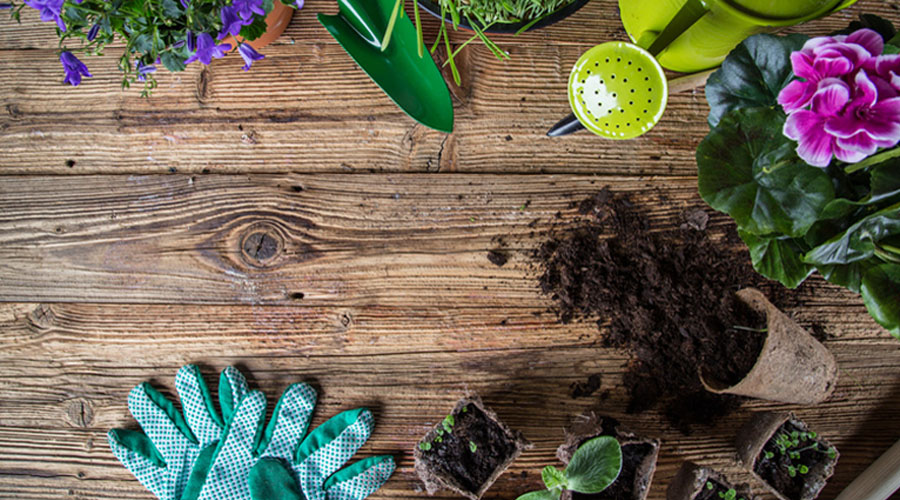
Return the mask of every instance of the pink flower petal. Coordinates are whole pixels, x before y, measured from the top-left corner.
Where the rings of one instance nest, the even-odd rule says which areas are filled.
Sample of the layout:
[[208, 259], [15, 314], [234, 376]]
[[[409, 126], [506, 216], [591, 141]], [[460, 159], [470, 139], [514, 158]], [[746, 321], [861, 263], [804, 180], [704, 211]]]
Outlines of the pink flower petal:
[[[845, 152], [855, 151], [864, 155], [864, 156], [868, 156], [872, 154], [877, 150], [878, 146], [875, 141], [870, 138], [865, 132], [860, 132], [848, 138], [838, 138], [835, 142], [835, 154], [837, 155], [838, 148]], [[838, 155], [838, 158], [846, 161], [848, 161], [842, 158]]]
[[811, 111], [805, 110], [798, 110], [788, 116], [783, 129], [784, 135], [793, 140], [798, 140], [803, 136], [814, 132], [823, 126], [823, 119], [817, 114]]
[[854, 81], [856, 89], [856, 95], [850, 105], [852, 107], [869, 107], [875, 104], [878, 99], [877, 89], [875, 85], [864, 70], [859, 70], [855, 76]]
[[834, 78], [828, 78], [821, 81], [818, 89], [813, 96], [811, 110], [819, 115], [832, 116], [837, 114], [844, 109], [850, 98], [850, 90], [848, 85], [840, 79]]
[[796, 76], [810, 80], [818, 81], [819, 77], [813, 66], [813, 60], [812, 56], [806, 54], [798, 51], [799, 52], [793, 52], [790, 57], [793, 71]]
[[812, 98], [816, 91], [817, 85], [813, 82], [798, 80], [794, 80], [787, 85], [779, 94], [777, 99], [779, 104], [781, 105], [786, 113], [790, 113], [806, 106]]
[[798, 141], [797, 154], [811, 166], [826, 167], [832, 159], [834, 138], [825, 132], [822, 117], [810, 111], [800, 110], [788, 116], [784, 128], [784, 134], [788, 137]]
[[[840, 160], [849, 163], [857, 163], [870, 155], [865, 153], [851, 149], [846, 149], [839, 146], [836, 142], [833, 146], [834, 155]], [[817, 166], [828, 166], [826, 165], [814, 165]]]
[[884, 42], [881, 36], [873, 30], [869, 29], [860, 29], [847, 36], [845, 42], [848, 43], [858, 44], [867, 50], [871, 56], [876, 56], [881, 55], [884, 49]]
[[882, 77], [886, 77], [891, 73], [900, 73], [900, 54], [892, 54], [890, 55], [882, 55], [872, 59], [870, 61], [866, 68], [869, 71], [874, 71], [874, 73]]

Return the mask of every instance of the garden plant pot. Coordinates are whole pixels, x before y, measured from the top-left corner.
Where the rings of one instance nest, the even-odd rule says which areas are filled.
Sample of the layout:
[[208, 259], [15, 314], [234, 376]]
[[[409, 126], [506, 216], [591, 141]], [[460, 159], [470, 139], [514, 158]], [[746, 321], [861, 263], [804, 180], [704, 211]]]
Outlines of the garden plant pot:
[[[272, 9], [269, 13], [266, 18], [267, 29], [265, 33], [256, 39], [251, 41], [245, 41], [241, 38], [237, 37], [239, 40], [257, 50], [258, 50], [268, 45], [278, 38], [284, 32], [291, 20], [295, 9], [285, 5], [279, 0], [274, 0]], [[234, 37], [228, 36], [222, 41], [231, 45], [234, 51], [237, 47], [237, 43]]]
[[659, 449], [659, 440], [640, 437], [621, 427], [619, 422], [613, 418], [590, 413], [579, 417], [566, 434], [566, 440], [557, 450], [557, 458], [567, 465], [575, 451], [585, 442], [593, 438], [606, 435], [615, 437], [621, 446], [622, 452], [622, 468], [618, 477], [607, 489], [595, 494], [584, 494], [567, 490], [562, 493], [561, 500], [645, 500], [649, 492], [651, 483], [656, 467]]
[[765, 319], [766, 329], [766, 338], [758, 358], [748, 373], [737, 384], [729, 385], [715, 379], [701, 369], [700, 377], [705, 389], [718, 394], [727, 393], [775, 401], [798, 404], [817, 404], [827, 399], [833, 391], [837, 381], [837, 365], [833, 356], [824, 346], [767, 300], [759, 290], [747, 288], [737, 292], [737, 296], [750, 308]]
[[[760, 479], [779, 500], [812, 500], [817, 497], [834, 471], [839, 455], [836, 449], [828, 442], [809, 430], [806, 425], [791, 412], [765, 412], [756, 414], [742, 429], [738, 435], [736, 444], [740, 461], [756, 478]], [[788, 447], [786, 454], [781, 451], [778, 444], [784, 435], [791, 439], [797, 439], [797, 443]], [[792, 450], [798, 452], [798, 458], [789, 456]], [[793, 474], [789, 471], [790, 466], [796, 470]], [[810, 434], [805, 440], [802, 434]]]
[[484, 406], [480, 398], [476, 395], [460, 400], [446, 418], [420, 441], [414, 451], [415, 469], [430, 495], [441, 489], [448, 489], [472, 500], [478, 500], [523, 451], [533, 446], [520, 433], [513, 431], [500, 421], [494, 412]]
[[[566, 18], [573, 14], [590, 1], [588, 0], [575, 0], [550, 14], [530, 26], [526, 31], [530, 31], [549, 26]], [[518, 23], [499, 23], [482, 30], [487, 33], [506, 34], [513, 34], [518, 33], [521, 29], [529, 24], [532, 20], [528, 20]], [[452, 24], [452, 20], [448, 18], [442, 18], [440, 4], [435, 0], [418, 0], [418, 3], [421, 8], [437, 18]], [[459, 26], [472, 31], [472, 27], [464, 17], [460, 18]], [[484, 28], [479, 24], [479, 29]]]
[[667, 488], [666, 500], [721, 500], [720, 492], [726, 492], [732, 488], [736, 493], [735, 500], [755, 500], [746, 484], [732, 485], [725, 476], [709, 468], [700, 466], [692, 462], [684, 462], [676, 475]]

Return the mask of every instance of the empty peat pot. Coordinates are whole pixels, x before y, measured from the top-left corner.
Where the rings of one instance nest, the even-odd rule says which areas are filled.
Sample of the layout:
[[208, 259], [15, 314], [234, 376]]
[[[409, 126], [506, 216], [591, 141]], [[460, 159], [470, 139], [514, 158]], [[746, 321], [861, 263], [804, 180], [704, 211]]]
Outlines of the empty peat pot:
[[499, 420], [496, 414], [484, 406], [480, 398], [476, 395], [460, 400], [442, 422], [426, 434], [414, 450], [415, 469], [430, 495], [441, 489], [448, 489], [472, 500], [478, 500], [496, 480], [518, 457], [522, 451], [533, 446], [519, 433], [511, 430]]
[[818, 341], [778, 309], [757, 289], [747, 287], [737, 292], [738, 298], [759, 315], [765, 318], [766, 337], [758, 358], [748, 373], [737, 383], [730, 385], [716, 379], [701, 368], [700, 373], [701, 381], [706, 389], [717, 394], [725, 393], [796, 404], [817, 404], [827, 399], [833, 391], [837, 380], [837, 364], [832, 354]]
[[729, 490], [735, 490], [734, 500], [755, 500], [746, 484], [732, 485], [725, 476], [709, 468], [700, 466], [692, 462], [688, 461], [683, 463], [678, 472], [667, 488], [666, 500], [721, 500], [720, 493], [726, 495]]
[[755, 414], [739, 433], [736, 442], [738, 457], [744, 466], [757, 478], [780, 500], [812, 500], [817, 497], [833, 473], [840, 454], [831, 444], [811, 430], [791, 412], [765, 412]]
[[614, 436], [622, 447], [622, 468], [618, 477], [607, 489], [595, 494], [585, 494], [567, 490], [562, 493], [561, 500], [645, 500], [649, 494], [650, 486], [656, 467], [660, 442], [655, 439], [642, 438], [624, 429], [616, 419], [589, 413], [578, 417], [573, 425], [566, 433], [566, 440], [557, 450], [557, 458], [567, 465], [575, 452], [584, 442], [599, 436]]

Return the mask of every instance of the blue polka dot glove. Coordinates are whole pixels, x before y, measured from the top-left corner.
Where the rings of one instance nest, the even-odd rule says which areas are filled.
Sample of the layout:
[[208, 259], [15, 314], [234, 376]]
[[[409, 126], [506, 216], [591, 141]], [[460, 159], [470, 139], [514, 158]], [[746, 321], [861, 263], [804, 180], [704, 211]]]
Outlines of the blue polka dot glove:
[[316, 392], [306, 384], [295, 384], [288, 388], [278, 402], [269, 423], [265, 426], [266, 399], [260, 391], [253, 391], [242, 399], [212, 458], [212, 463], [204, 478], [202, 469], [192, 475], [183, 500], [361, 500], [380, 488], [395, 470], [392, 456], [376, 456], [359, 461], [345, 468], [341, 468], [369, 438], [374, 424], [371, 413], [363, 408], [343, 412], [330, 419], [303, 439], [316, 401]]
[[113, 453], [138, 480], [143, 485], [161, 500], [180, 500], [188, 483], [192, 470], [208, 468], [215, 449], [238, 403], [248, 392], [246, 380], [236, 368], [228, 367], [221, 374], [219, 384], [219, 399], [222, 410], [221, 417], [215, 410], [210, 394], [198, 368], [191, 364], [180, 369], [176, 376], [176, 387], [184, 414], [177, 411], [172, 403], [147, 383], [140, 384], [131, 391], [128, 398], [128, 408], [143, 431], [115, 429], [109, 431], [108, 439]]

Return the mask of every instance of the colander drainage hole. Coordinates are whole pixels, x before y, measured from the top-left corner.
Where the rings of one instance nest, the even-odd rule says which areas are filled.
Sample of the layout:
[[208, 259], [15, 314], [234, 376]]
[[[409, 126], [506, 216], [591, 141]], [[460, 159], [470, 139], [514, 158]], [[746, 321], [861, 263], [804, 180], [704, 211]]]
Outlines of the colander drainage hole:
[[632, 88], [630, 91], [631, 93], [635, 93], [635, 89]]
[[649, 77], [645, 77], [644, 79], [645, 81], [649, 81]]
[[629, 105], [633, 105], [635, 103], [633, 101], [629, 101]]
[[639, 72], [643, 71], [642, 70], [642, 67], [638, 67], [637, 70]]
[[632, 65], [632, 61], [629, 60], [627, 63], [628, 65]]
[[615, 79], [615, 75], [613, 73], [610, 78], [614, 80]]
[[606, 63], [609, 63], [610, 61], [609, 57], [608, 59], [607, 57], [605, 60]]
[[617, 62], [621, 62], [621, 58], [617, 58], [616, 60]]
[[627, 78], [623, 78], [623, 82], [626, 83], [628, 82], [628, 79]]

